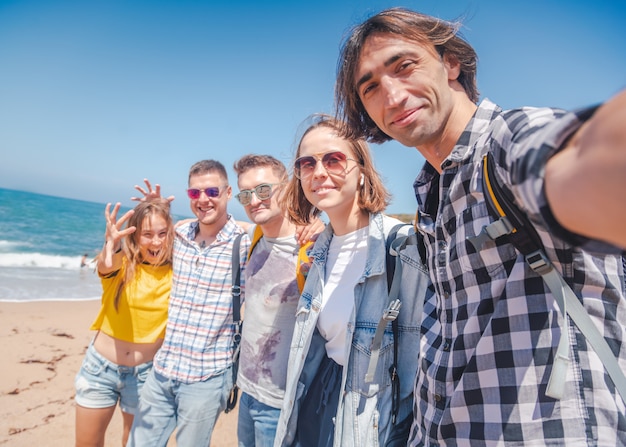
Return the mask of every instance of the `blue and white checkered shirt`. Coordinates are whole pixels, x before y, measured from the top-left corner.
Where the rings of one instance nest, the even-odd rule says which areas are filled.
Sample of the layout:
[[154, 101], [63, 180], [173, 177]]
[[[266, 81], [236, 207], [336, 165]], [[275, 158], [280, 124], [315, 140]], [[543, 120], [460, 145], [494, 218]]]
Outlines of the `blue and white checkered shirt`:
[[[190, 383], [202, 381], [227, 369], [232, 363], [232, 353], [234, 329], [232, 310], [232, 250], [235, 237], [243, 231], [230, 216], [228, 222], [217, 235], [216, 240], [204, 249], [194, 242], [198, 224], [195, 220], [176, 229], [173, 260], [173, 280], [168, 312], [168, 319], [164, 342], [154, 359], [154, 369], [161, 375], [183, 383]], [[241, 240], [240, 255], [240, 265], [243, 270], [249, 245], [249, 238], [245, 236]], [[244, 296], [244, 277], [243, 272], [241, 276], [242, 304]]]
[[[623, 346], [626, 324], [626, 304], [621, 256], [597, 252], [602, 244], [571, 235], [556, 223], [547, 204], [544, 191], [544, 168], [546, 161], [581, 124], [589, 111], [579, 115], [546, 108], [527, 108], [505, 112], [486, 99], [481, 104], [442, 168], [441, 176], [427, 163], [414, 184], [421, 218], [420, 229], [426, 236], [430, 274], [437, 291], [436, 296], [425, 303], [419, 366], [415, 390], [415, 420], [408, 445], [496, 446], [595, 445], [611, 446], [626, 445], [626, 408], [598, 357], [570, 319], [570, 361], [563, 398], [557, 401], [545, 395], [560, 334], [558, 306], [541, 277], [534, 273], [510, 243], [502, 240], [490, 241], [478, 252], [468, 240], [493, 220], [487, 209], [482, 186], [482, 157], [488, 150], [493, 152], [499, 177], [510, 187], [519, 205], [535, 225], [551, 260], [578, 297], [619, 360], [622, 369], [626, 370], [626, 350]], [[580, 203], [580, 213], [585, 213], [585, 203]], [[607, 253], [615, 248], [603, 247]]]

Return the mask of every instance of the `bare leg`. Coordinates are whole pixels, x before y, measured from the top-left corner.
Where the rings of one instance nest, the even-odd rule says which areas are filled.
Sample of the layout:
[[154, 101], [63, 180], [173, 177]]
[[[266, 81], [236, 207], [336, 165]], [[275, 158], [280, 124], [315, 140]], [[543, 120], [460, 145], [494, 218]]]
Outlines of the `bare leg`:
[[114, 413], [116, 406], [99, 409], [86, 408], [76, 404], [76, 447], [104, 447], [104, 442], [106, 430]]
[[131, 427], [133, 422], [134, 416], [133, 414], [122, 412], [123, 420], [123, 430], [122, 443], [122, 447], [125, 447], [127, 443]]

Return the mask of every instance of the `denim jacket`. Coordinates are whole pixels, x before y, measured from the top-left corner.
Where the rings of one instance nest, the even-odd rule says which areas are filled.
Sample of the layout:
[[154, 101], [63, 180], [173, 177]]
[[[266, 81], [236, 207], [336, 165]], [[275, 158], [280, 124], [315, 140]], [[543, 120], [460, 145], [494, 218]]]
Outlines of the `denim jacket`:
[[[335, 420], [334, 446], [384, 446], [395, 426], [391, 423], [392, 405], [392, 385], [389, 369], [393, 362], [393, 333], [389, 322], [386, 327], [373, 383], [365, 383], [365, 376], [369, 365], [371, 345], [379, 321], [389, 302], [386, 271], [386, 240], [389, 233], [400, 221], [381, 214], [372, 214], [370, 218], [365, 269], [355, 288], [355, 305], [347, 328], [346, 349], [348, 361], [343, 369], [340, 399]], [[296, 322], [290, 350], [286, 389], [276, 434], [275, 447], [289, 446], [293, 443], [300, 404], [325, 354], [325, 341], [316, 328], [321, 306], [325, 266], [330, 242], [334, 234], [330, 225], [319, 237], [310, 254], [312, 265], [296, 311]], [[424, 299], [434, 293], [426, 269], [422, 263], [416, 245], [408, 245], [400, 254], [403, 265], [399, 297], [402, 303], [399, 315], [398, 372], [400, 379], [400, 404], [396, 420], [398, 424], [412, 413], [414, 382], [418, 363], [420, 332]], [[398, 237], [412, 231], [407, 224], [398, 233]]]

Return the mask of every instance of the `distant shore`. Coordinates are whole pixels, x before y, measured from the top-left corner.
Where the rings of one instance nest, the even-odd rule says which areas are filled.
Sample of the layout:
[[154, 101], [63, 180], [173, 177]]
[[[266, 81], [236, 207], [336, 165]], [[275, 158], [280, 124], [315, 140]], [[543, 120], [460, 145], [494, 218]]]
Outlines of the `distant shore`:
[[[74, 445], [75, 414], [73, 381], [93, 333], [89, 327], [99, 308], [99, 300], [77, 301], [62, 301], [0, 302], [0, 356], [2, 364], [0, 371], [0, 446], [23, 447], [41, 446], [52, 447], [66, 447]], [[237, 445], [236, 436], [237, 412], [233, 411], [227, 415], [223, 414], [218, 421], [211, 447], [233, 447]], [[105, 447], [121, 447], [121, 417], [118, 409], [108, 429]], [[177, 445], [173, 439], [167, 446]]]

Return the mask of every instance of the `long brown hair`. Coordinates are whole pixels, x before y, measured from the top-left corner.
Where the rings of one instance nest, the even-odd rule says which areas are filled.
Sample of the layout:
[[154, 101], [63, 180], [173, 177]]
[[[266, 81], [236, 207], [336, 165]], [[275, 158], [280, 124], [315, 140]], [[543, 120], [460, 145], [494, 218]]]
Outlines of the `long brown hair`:
[[427, 15], [401, 8], [391, 8], [378, 13], [361, 24], [353, 28], [342, 46], [338, 62], [335, 94], [336, 116], [346, 124], [343, 132], [350, 138], [363, 138], [374, 143], [381, 143], [391, 139], [388, 135], [381, 131], [367, 113], [361, 101], [356, 87], [355, 76], [362, 50], [368, 38], [373, 35], [394, 35], [407, 41], [413, 42], [430, 50], [441, 57], [445, 54], [459, 62], [460, 66], [459, 82], [472, 102], [477, 103], [479, 98], [479, 92], [476, 85], [477, 55], [473, 47], [459, 35], [460, 22], [449, 22]]
[[173, 221], [170, 211], [170, 205], [168, 201], [164, 199], [152, 199], [139, 203], [134, 209], [134, 213], [129, 219], [127, 223], [127, 227], [135, 226], [136, 230], [125, 237], [125, 243], [123, 244], [124, 254], [125, 274], [116, 292], [114, 304], [117, 311], [121, 294], [123, 289], [126, 284], [130, 284], [134, 279], [137, 265], [143, 261], [140, 250], [139, 241], [142, 231], [144, 223], [148, 217], [155, 215], [162, 217], [165, 221], [167, 226], [167, 234], [156, 265], [171, 264], [172, 259], [174, 236], [174, 228]]
[[[349, 143], [355, 159], [364, 178], [363, 184], [360, 188], [357, 202], [360, 209], [370, 213], [382, 212], [389, 203], [391, 197], [374, 166], [369, 147], [364, 139], [351, 139], [340, 136], [344, 124], [329, 115], [317, 114], [308, 119], [314, 122], [308, 126], [300, 138], [295, 154], [294, 160], [300, 156], [301, 143], [308, 133], [317, 128], [327, 128], [336, 133], [337, 137], [345, 140]], [[292, 175], [281, 200], [281, 205], [286, 212], [289, 219], [299, 225], [307, 225], [313, 218], [322, 212], [316, 208], [306, 199], [299, 179]]]

